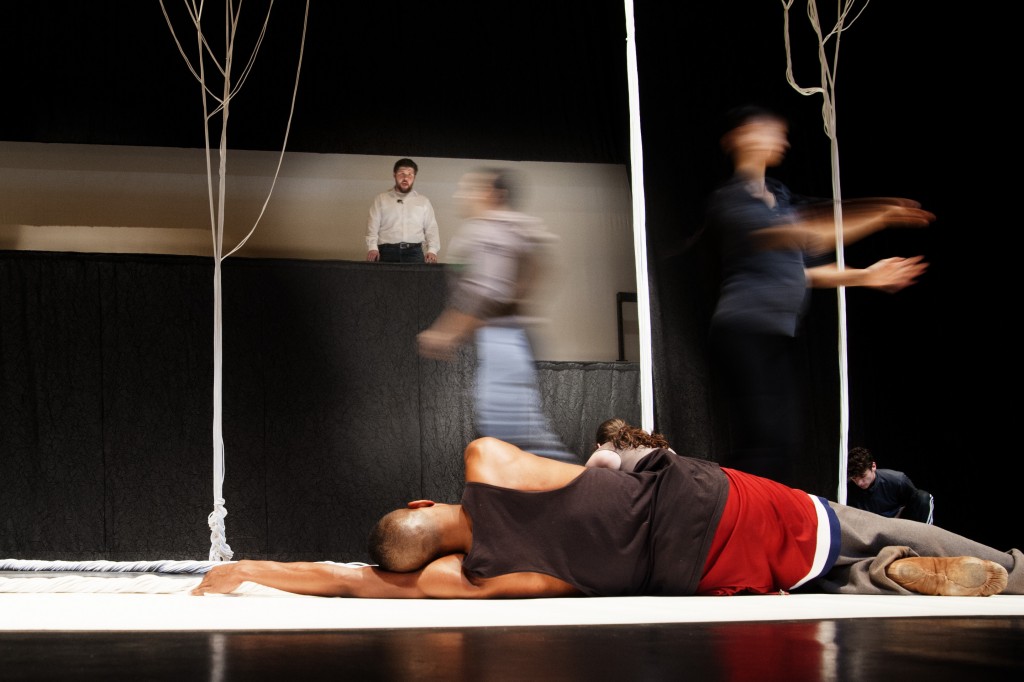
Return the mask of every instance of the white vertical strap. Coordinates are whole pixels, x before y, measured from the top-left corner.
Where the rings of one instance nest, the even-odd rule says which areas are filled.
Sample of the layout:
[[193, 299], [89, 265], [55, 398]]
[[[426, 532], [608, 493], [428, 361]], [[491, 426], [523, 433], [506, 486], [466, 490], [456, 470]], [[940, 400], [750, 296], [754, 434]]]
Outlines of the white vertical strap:
[[633, 205], [633, 225], [640, 349], [641, 397], [642, 428], [650, 432], [654, 432], [654, 405], [653, 392], [651, 323], [646, 241], [645, 200], [643, 178], [643, 163], [635, 39], [635, 30], [632, 0], [625, 0], [628, 86], [630, 117], [630, 151]]

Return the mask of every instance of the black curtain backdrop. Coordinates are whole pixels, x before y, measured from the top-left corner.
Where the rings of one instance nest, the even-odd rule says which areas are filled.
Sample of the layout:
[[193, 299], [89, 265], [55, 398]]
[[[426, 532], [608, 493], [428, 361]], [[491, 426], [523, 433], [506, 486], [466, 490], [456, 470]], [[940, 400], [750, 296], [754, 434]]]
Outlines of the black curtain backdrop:
[[[991, 171], [987, 156], [1016, 146], [983, 90], [1006, 74], [1005, 51], [976, 12], [943, 10], [932, 3], [872, 3], [842, 37], [835, 87], [842, 197], [899, 196], [916, 199], [939, 217], [928, 229], [884, 231], [846, 249], [846, 264], [862, 268], [882, 257], [924, 254], [931, 266], [920, 283], [895, 295], [856, 289], [846, 290], [851, 445], [869, 446], [880, 466], [902, 470], [936, 498], [936, 523], [998, 547], [1020, 546], [1024, 539], [1014, 523], [1017, 482], [1003, 453], [1013, 438], [1011, 404], [996, 391], [1002, 377], [1012, 376], [1012, 336], [1002, 333], [1016, 276], [994, 258], [999, 231], [1011, 217], [997, 197], [1012, 196], [1009, 177]], [[706, 331], [717, 293], [717, 256], [701, 233], [703, 205], [712, 188], [731, 171], [718, 147], [724, 111], [739, 104], [760, 102], [790, 117], [792, 146], [783, 165], [770, 172], [804, 195], [832, 196], [829, 141], [823, 129], [820, 95], [802, 96], [786, 83], [782, 3], [723, 2], [658, 4], [639, 2], [636, 7], [649, 266], [652, 298], [657, 425], [684, 451], [715, 459], [729, 441], [723, 406], [707, 364]], [[835, 291], [817, 290], [801, 335], [807, 403], [805, 452], [798, 466], [802, 487], [835, 500], [838, 486], [839, 400], [838, 303]], [[795, 76], [800, 86], [818, 85], [818, 61], [804, 3], [796, 2], [791, 17]], [[826, 26], [831, 9], [818, 2]]]
[[[0, 556], [45, 559], [201, 559], [210, 551], [206, 516], [213, 510], [213, 267], [211, 258], [0, 252], [0, 411], [4, 416], [0, 440]], [[365, 535], [379, 516], [416, 498], [458, 503], [463, 479], [462, 450], [475, 435], [472, 416], [473, 348], [466, 345], [452, 363], [423, 360], [416, 353], [415, 337], [442, 309], [445, 291], [441, 267], [337, 262], [229, 259], [223, 267], [223, 421], [227, 541], [240, 558], [365, 561]], [[596, 425], [612, 415], [639, 420], [639, 369], [636, 363], [541, 362], [538, 368], [544, 408], [564, 442], [583, 460], [590, 454]]]
[[[901, 469], [936, 496], [937, 523], [1001, 548], [1024, 544], [1015, 525], [1013, 458], [1002, 455], [1014, 442], [1011, 394], [1015, 345], [1009, 296], [1016, 286], [1015, 267], [995, 257], [1013, 217], [999, 198], [1012, 197], [1011, 174], [991, 169], [994, 162], [1017, 147], [993, 95], [1009, 81], [1009, 51], [982, 13], [921, 0], [860, 3], [865, 11], [842, 37], [836, 90], [842, 191], [845, 197], [881, 195], [914, 197], [939, 217], [927, 230], [882, 232], [847, 250], [847, 263], [859, 267], [889, 255], [924, 254], [932, 266], [918, 285], [896, 295], [847, 290], [851, 443], [871, 448], [881, 466]], [[289, 150], [310, 152], [629, 164], [625, 12], [618, 0], [388, 6], [314, 1]], [[727, 442], [728, 427], [706, 359], [706, 327], [716, 293], [716, 260], [700, 233], [706, 195], [729, 172], [717, 146], [722, 112], [735, 104], [760, 101], [790, 116], [792, 149], [774, 175], [805, 194], [831, 195], [829, 144], [821, 125], [821, 96], [801, 96], [786, 83], [782, 5], [771, 2], [664, 3], [638, 0], [635, 9], [653, 340], [656, 424], [683, 453], [715, 459]], [[0, 140], [195, 147], [202, 145], [198, 86], [186, 70], [156, 3], [116, 0], [103, 3], [18, 3], [6, 9], [0, 51], [9, 65], [8, 87], [17, 105], [0, 108]], [[838, 383], [836, 294], [815, 291], [804, 334], [809, 446], [799, 466], [807, 490], [834, 498], [838, 484]], [[260, 59], [232, 110], [231, 148], [278, 150], [283, 139], [305, 3], [277, 3]], [[48, 335], [74, 334], [79, 343], [27, 370], [4, 358], [6, 382], [4, 432], [26, 428], [20, 396], [34, 393], [42, 371], [62, 375], [95, 340], [77, 334], [90, 308], [63, 312]], [[806, 20], [806, 3], [797, 2], [792, 12], [795, 74], [801, 85], [817, 85], [817, 51]], [[52, 443], [101, 428], [86, 399], [57, 380], [45, 417], [83, 403], [82, 432], [45, 431]], [[97, 474], [65, 461], [38, 462], [17, 473], [24, 483], [96, 480]], [[147, 321], [154, 335], [181, 335], [186, 324], [209, 325], [207, 313], [158, 298], [168, 319]], [[84, 295], [70, 280], [42, 278], [26, 299]], [[201, 382], [178, 393], [176, 407], [198, 411], [207, 387]], [[25, 304], [26, 319], [3, 318], [4, 334], [49, 318]], [[159, 450], [143, 426], [113, 434]], [[338, 359], [318, 347], [322, 387]], [[291, 303], [315, 318], [323, 312], [313, 300], [297, 297]], [[126, 341], [125, 351], [145, 356], [147, 337]], [[54, 339], [38, 335], [31, 352], [57, 350]], [[196, 276], [197, 301], [209, 293], [209, 277]], [[178, 3], [167, 3], [179, 29], [183, 24]], [[277, 361], [268, 345], [256, 366]], [[240, 335], [247, 321], [233, 320], [228, 333]], [[256, 16], [259, 2], [246, 2], [246, 11]], [[296, 485], [291, 502], [306, 492]]]

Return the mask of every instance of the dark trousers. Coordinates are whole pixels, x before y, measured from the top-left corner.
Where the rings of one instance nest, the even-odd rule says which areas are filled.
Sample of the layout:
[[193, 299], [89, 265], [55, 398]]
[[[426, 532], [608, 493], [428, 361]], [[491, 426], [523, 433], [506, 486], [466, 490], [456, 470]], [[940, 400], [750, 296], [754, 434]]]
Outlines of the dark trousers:
[[378, 244], [378, 250], [380, 254], [379, 262], [400, 263], [425, 263], [425, 258], [421, 244], [405, 243], [398, 243], [394, 244]]
[[729, 454], [721, 463], [725, 466], [775, 480], [790, 486], [794, 485], [794, 463], [802, 444], [802, 399], [795, 360], [796, 338], [781, 335], [748, 333], [720, 325], [712, 328], [711, 337], [713, 358], [719, 381], [723, 383], [728, 404], [732, 445]]
[[898, 517], [929, 524], [933, 523], [933, 513], [934, 505], [933, 496], [925, 490], [918, 489], [911, 501], [907, 503], [899, 513]]

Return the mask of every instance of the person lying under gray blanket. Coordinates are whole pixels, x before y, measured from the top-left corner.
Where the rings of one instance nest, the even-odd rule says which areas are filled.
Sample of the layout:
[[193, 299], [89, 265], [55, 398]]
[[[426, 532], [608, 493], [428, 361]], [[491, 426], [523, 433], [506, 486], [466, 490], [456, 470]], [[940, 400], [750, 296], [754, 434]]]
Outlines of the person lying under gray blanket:
[[638, 460], [631, 471], [577, 465], [536, 456], [496, 438], [479, 438], [464, 450], [465, 484], [460, 505], [417, 500], [384, 516], [370, 532], [369, 551], [373, 565], [356, 567], [308, 562], [240, 561], [211, 567], [192, 595], [230, 593], [246, 581], [298, 594], [341, 597], [470, 599], [590, 596], [781, 594], [792, 592], [973, 596], [1024, 593], [1024, 556], [1018, 549], [1002, 552], [932, 525], [881, 516], [838, 504], [766, 479], [657, 447]]

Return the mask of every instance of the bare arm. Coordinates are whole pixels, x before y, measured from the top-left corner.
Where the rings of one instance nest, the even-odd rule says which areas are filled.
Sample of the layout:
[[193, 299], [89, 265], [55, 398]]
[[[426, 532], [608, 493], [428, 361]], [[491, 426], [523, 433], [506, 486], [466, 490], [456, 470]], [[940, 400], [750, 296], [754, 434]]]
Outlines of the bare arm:
[[545, 575], [530, 573], [519, 573], [473, 582], [462, 573], [462, 554], [452, 554], [435, 560], [419, 571], [404, 573], [383, 571], [373, 566], [357, 567], [307, 562], [241, 561], [214, 567], [208, 571], [199, 585], [191, 591], [193, 595], [232, 593], [245, 581], [297, 594], [314, 596], [389, 599], [441, 598], [446, 599], [525, 598], [579, 595], [577, 590], [567, 583]]
[[470, 599], [532, 598], [541, 598], [577, 596], [582, 594], [571, 585], [561, 580], [544, 574], [524, 572], [507, 574], [491, 578], [472, 580], [462, 572], [462, 554], [453, 554], [436, 560], [423, 569], [420, 582], [427, 597], [434, 598]]
[[466, 482], [479, 482], [516, 490], [531, 491], [546, 491], [563, 487], [587, 470], [584, 466], [541, 457], [525, 451], [512, 444], [490, 437], [482, 437], [471, 442], [464, 451], [465, 477]]
[[907, 258], [894, 257], [881, 260], [866, 268], [845, 268], [841, 271], [833, 264], [806, 269], [808, 286], [816, 288], [835, 288], [841, 286], [851, 287], [856, 286], [876, 289], [891, 293], [897, 292], [915, 283], [920, 276], [927, 270], [928, 264], [923, 261], [923, 255]]
[[460, 345], [464, 342], [484, 323], [482, 319], [448, 308], [442, 312], [430, 327], [417, 335], [417, 341], [420, 354], [424, 357], [437, 360], [450, 360]]
[[[844, 245], [849, 245], [883, 229], [892, 227], [905, 228], [921, 228], [926, 227], [935, 220], [935, 215], [921, 208], [919, 203], [913, 200], [897, 198], [870, 198], [844, 201], [842, 213]], [[825, 215], [819, 215], [819, 227], [822, 223], [826, 229], [821, 236], [828, 239], [834, 244], [834, 215], [830, 204]]]
[[245, 560], [213, 567], [207, 572], [199, 585], [192, 591], [193, 595], [228, 593], [235, 591], [243, 582], [250, 582], [297, 594], [334, 597], [396, 598], [410, 598], [425, 597], [417, 582], [419, 573], [393, 573], [382, 571], [374, 567], [357, 567], [309, 562], [292, 562], [254, 561]]
[[[885, 228], [892, 227], [916, 228], [928, 226], [935, 218], [934, 214], [920, 208], [918, 203], [907, 199], [877, 198], [847, 201], [843, 205], [843, 245], [849, 245]], [[799, 219], [791, 223], [764, 228], [756, 232], [755, 236], [762, 248], [771, 249], [788, 248], [798, 248], [807, 252], [817, 254], [828, 252], [835, 249], [835, 222], [832, 203], [800, 208], [798, 212]]]

